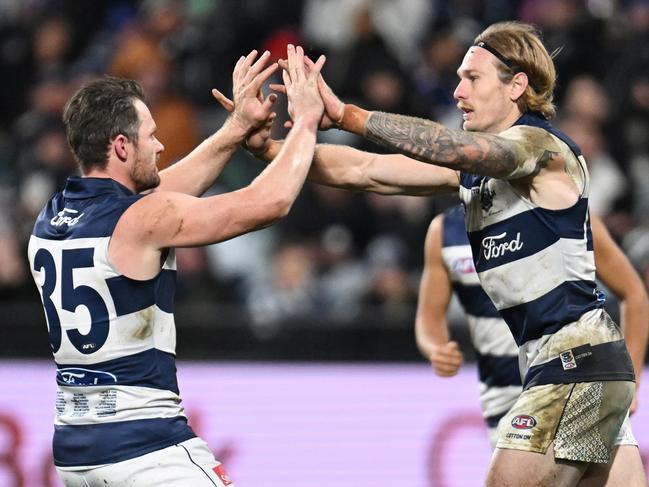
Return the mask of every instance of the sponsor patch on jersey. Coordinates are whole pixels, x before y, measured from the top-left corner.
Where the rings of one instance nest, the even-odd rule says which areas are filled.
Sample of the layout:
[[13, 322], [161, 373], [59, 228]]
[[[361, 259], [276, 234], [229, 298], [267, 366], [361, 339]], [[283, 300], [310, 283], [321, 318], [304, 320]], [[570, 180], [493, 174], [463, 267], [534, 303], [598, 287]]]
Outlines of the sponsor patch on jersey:
[[475, 268], [474, 263], [472, 257], [462, 257], [464, 258], [459, 258], [452, 262], [452, 269], [455, 273], [464, 275], [465, 274], [475, 274]]
[[572, 350], [568, 350], [560, 353], [560, 359], [564, 370], [568, 370], [573, 369], [577, 367], [577, 363]]
[[536, 419], [532, 416], [526, 415], [518, 415], [513, 418], [511, 422], [511, 426], [515, 428], [520, 430], [525, 429], [530, 429], [534, 427], [537, 423]]
[[508, 238], [507, 232], [500, 233], [502, 234], [484, 237], [482, 241], [482, 247], [484, 258], [488, 261], [494, 258], [502, 257], [507, 253], [513, 253], [523, 248], [524, 244], [521, 240], [521, 235], [519, 231], [515, 238]]
[[226, 486], [231, 485], [232, 481], [225, 471], [223, 466], [224, 465], [220, 464], [213, 468], [213, 470], [215, 473], [223, 483]]
[[97, 370], [93, 370], [81, 368], [62, 368], [57, 370], [57, 382], [61, 385], [83, 386], [100, 385], [112, 384], [117, 382], [117, 377], [113, 374], [109, 372]]
[[57, 215], [50, 220], [50, 224], [56, 227], [63, 225], [73, 226], [80, 220], [84, 213], [78, 214], [80, 213], [76, 210], [65, 208], [56, 214]]

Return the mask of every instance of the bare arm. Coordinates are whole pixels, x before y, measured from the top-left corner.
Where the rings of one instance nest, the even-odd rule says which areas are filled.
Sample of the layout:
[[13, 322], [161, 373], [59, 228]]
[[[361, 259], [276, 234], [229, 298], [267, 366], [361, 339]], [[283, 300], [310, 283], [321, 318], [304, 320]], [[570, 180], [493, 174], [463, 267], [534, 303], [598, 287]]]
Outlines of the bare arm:
[[441, 376], [451, 376], [456, 374], [462, 362], [462, 355], [456, 342], [450, 340], [448, 332], [446, 316], [451, 296], [450, 276], [442, 258], [442, 228], [443, 216], [441, 215], [433, 220], [428, 231], [425, 244], [425, 264], [420, 284], [415, 328], [416, 340], [419, 350], [431, 362], [436, 373]]
[[160, 184], [155, 191], [173, 191], [195, 196], [200, 196], [206, 191], [221, 173], [248, 133], [242, 128], [235, 125], [229, 118], [218, 131], [205, 140], [183, 159], [160, 172]]
[[[352, 147], [326, 144], [317, 144], [314, 160], [307, 179], [315, 183], [347, 189], [366, 191], [389, 195], [401, 194], [421, 196], [456, 192], [459, 185], [459, 176], [457, 172], [450, 169], [424, 164], [400, 154], [376, 154], [358, 150]], [[282, 142], [270, 141], [263, 152], [255, 154], [268, 162], [281, 149]]]
[[369, 115], [365, 128], [365, 136], [369, 139], [421, 161], [476, 174], [482, 174], [499, 177], [509, 175], [517, 166], [517, 152], [518, 148], [516, 144], [495, 135], [452, 130], [438, 123], [413, 117], [377, 112], [373, 112]]
[[[325, 105], [325, 113], [320, 123], [320, 128], [325, 130], [333, 126], [337, 126], [345, 130], [365, 137], [379, 144], [417, 160], [454, 170], [496, 177], [506, 177], [520, 170], [521, 166], [528, 165], [526, 176], [547, 167], [552, 166], [552, 160], [557, 158], [555, 152], [525, 146], [524, 142], [486, 133], [476, 133], [449, 129], [440, 124], [419, 118], [378, 112], [369, 112], [354, 105], [344, 103], [335, 95], [321, 75], [318, 80], [320, 92]], [[558, 160], [553, 165], [562, 170], [562, 161]], [[270, 85], [277, 91], [284, 91], [280, 85]], [[528, 166], [532, 154], [532, 168]], [[311, 61], [307, 59], [307, 64], [312, 65]]]
[[156, 191], [173, 191], [195, 196], [200, 196], [206, 191], [221, 173], [248, 133], [242, 128], [236, 126], [229, 118], [218, 131], [206, 139], [184, 158], [160, 172], [160, 184]]
[[[512, 174], [521, 166], [528, 162], [530, 157], [530, 148], [518, 141], [492, 134], [450, 129], [435, 122], [414, 117], [378, 112], [369, 112], [348, 103], [345, 107], [345, 113], [340, 125], [342, 129], [361, 135], [375, 142], [420, 161], [465, 172], [501, 178], [506, 178]], [[545, 150], [538, 150], [535, 158], [536, 172], [550, 165], [556, 153]]]
[[[318, 120], [322, 113], [322, 104], [316, 86], [315, 74], [308, 77], [299, 68], [291, 69], [291, 75], [285, 74], [285, 82], [289, 84], [289, 97], [299, 98], [296, 121], [283, 147], [273, 162], [247, 187], [237, 191], [208, 198], [198, 198], [177, 192], [157, 192], [146, 196], [131, 206], [119, 220], [110, 243], [109, 252], [112, 264], [121, 272], [134, 279], [150, 279], [158, 273], [160, 266], [160, 255], [163, 249], [171, 247], [189, 247], [219, 242], [268, 225], [287, 214], [304, 182], [314, 152]], [[294, 67], [303, 65], [303, 61], [298, 61], [302, 52], [301, 47], [296, 51], [289, 45], [289, 56]], [[317, 66], [325, 64], [322, 57]]]
[[[209, 137], [184, 158], [175, 164], [160, 172], [160, 184], [157, 190], [179, 192], [195, 196], [201, 196], [220, 174], [238, 147], [252, 130], [261, 126], [270, 115], [276, 95], [270, 95], [265, 99], [259, 96], [262, 84], [278, 69], [276, 62], [265, 68], [269, 55], [268, 50], [253, 64], [258, 51], [253, 50], [248, 56], [240, 58], [233, 71], [233, 97], [237, 103], [237, 109], [233, 111], [224, 125], [218, 132]], [[220, 93], [213, 89], [213, 96], [218, 100]]]
[[[625, 340], [633, 364], [636, 377], [636, 391], [639, 386], [649, 334], [649, 299], [642, 280], [620, 248], [616, 244], [600, 219], [593, 217], [591, 223], [594, 242], [596, 268], [598, 276], [607, 287], [617, 296], [620, 303], [621, 321], [625, 336]], [[632, 413], [637, 407], [637, 395], [631, 407]]]
[[[320, 144], [316, 147], [315, 158], [308, 177], [310, 181], [331, 186], [354, 190], [370, 191], [383, 194], [425, 195], [455, 192], [459, 185], [459, 177], [456, 170], [430, 165], [422, 164], [411, 158], [398, 154], [383, 155], [365, 152], [347, 146], [327, 145]], [[322, 77], [318, 75], [318, 87], [326, 109], [319, 123], [319, 129], [327, 129], [333, 126], [336, 120], [342, 117], [343, 105], [327, 85]], [[246, 146], [253, 155], [268, 162], [274, 158], [281, 148], [283, 142], [270, 140], [268, 131], [257, 131], [247, 138]], [[230, 112], [235, 110], [236, 103], [219, 93], [216, 97], [223, 107]], [[285, 85], [270, 85], [277, 91], [286, 93]], [[306, 58], [309, 72], [315, 65]], [[286, 68], [286, 61], [279, 61], [281, 67]], [[292, 108], [289, 102], [289, 114]]]

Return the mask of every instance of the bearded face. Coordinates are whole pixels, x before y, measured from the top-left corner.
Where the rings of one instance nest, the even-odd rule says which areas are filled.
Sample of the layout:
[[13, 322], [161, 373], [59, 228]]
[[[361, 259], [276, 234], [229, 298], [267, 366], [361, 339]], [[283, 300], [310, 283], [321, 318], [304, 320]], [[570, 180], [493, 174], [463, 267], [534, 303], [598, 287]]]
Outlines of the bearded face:
[[136, 147], [136, 159], [132, 167], [130, 176], [138, 193], [155, 188], [160, 184], [160, 179], [157, 167], [157, 163], [160, 152], [156, 152], [149, 148], [143, 147], [139, 141]]
[[135, 149], [135, 159], [130, 171], [130, 177], [137, 193], [156, 188], [160, 183], [160, 178], [158, 173], [157, 164], [160, 155], [165, 148], [155, 136], [156, 127], [155, 123], [147, 106], [138, 99], [135, 104], [140, 121], [137, 143], [134, 143]]

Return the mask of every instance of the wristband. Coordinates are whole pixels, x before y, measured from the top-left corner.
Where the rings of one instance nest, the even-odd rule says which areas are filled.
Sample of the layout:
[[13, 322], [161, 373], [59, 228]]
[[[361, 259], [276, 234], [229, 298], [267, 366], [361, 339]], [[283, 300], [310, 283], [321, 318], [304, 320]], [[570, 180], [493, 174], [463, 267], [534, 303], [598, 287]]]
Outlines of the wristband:
[[348, 132], [363, 136], [365, 135], [365, 126], [369, 117], [370, 112], [352, 104], [345, 104], [342, 118], [337, 124], [339, 128]]

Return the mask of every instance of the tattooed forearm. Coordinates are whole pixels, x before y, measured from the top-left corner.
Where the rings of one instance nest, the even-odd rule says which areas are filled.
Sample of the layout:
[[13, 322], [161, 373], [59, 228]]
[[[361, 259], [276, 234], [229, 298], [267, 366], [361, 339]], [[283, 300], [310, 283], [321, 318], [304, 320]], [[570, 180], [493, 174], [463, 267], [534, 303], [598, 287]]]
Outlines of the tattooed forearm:
[[365, 126], [367, 138], [377, 143], [424, 162], [472, 173], [504, 178], [517, 168], [518, 150], [516, 144], [506, 139], [489, 134], [451, 130], [434, 122], [417, 118], [378, 112], [372, 112]]

